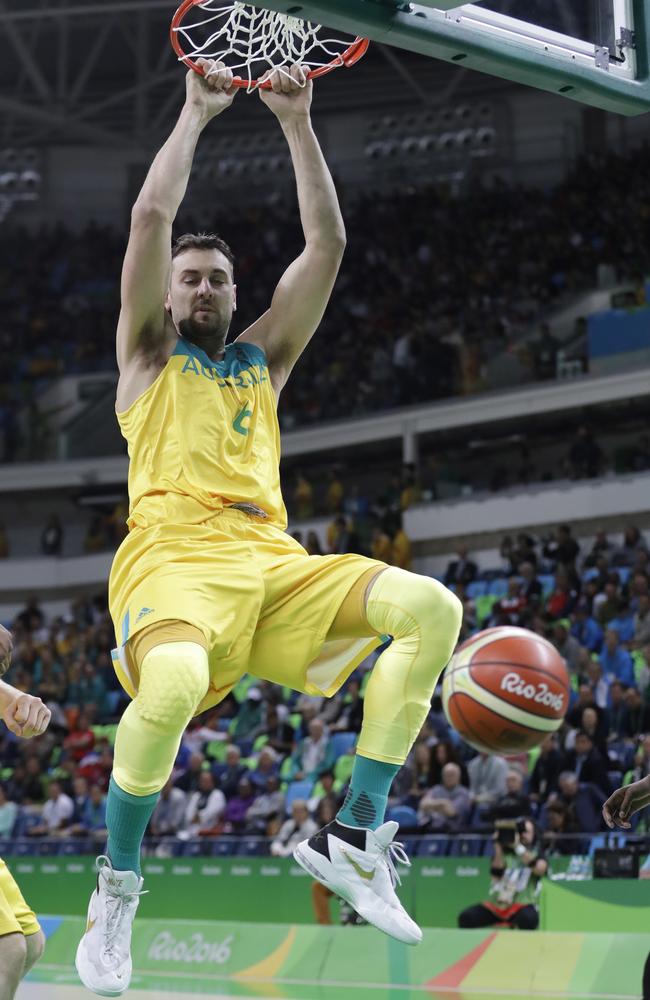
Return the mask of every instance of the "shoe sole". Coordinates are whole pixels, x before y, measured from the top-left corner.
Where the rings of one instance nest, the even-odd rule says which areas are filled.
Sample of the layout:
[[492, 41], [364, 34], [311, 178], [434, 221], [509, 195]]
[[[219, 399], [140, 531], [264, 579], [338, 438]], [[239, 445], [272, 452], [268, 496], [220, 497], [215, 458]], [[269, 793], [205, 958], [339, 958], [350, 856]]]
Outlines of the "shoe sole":
[[[335, 870], [324, 856], [310, 848], [307, 841], [303, 841], [294, 849], [293, 856], [296, 862], [319, 882], [350, 904], [353, 908], [362, 918], [387, 935], [403, 943], [413, 946], [419, 944], [422, 939], [422, 933], [416, 926], [419, 937], [414, 932], [402, 931], [392, 928], [392, 921], [387, 921], [385, 925], [381, 922], [381, 916], [378, 912], [379, 898], [369, 890], [366, 890], [370, 897], [369, 901], [363, 902], [349, 885], [342, 885], [340, 881], [329, 875], [325, 870], [325, 866], [329, 867], [335, 874]], [[386, 910], [391, 909], [385, 903]]]

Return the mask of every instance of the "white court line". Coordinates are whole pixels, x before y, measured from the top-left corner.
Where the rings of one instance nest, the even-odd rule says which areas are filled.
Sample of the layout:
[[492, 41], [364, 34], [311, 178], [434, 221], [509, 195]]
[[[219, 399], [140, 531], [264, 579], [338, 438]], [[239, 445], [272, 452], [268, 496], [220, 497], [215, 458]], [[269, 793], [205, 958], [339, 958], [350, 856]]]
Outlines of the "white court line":
[[[350, 983], [346, 981], [300, 979], [277, 977], [271, 980], [261, 977], [249, 977], [233, 980], [233, 976], [183, 971], [138, 970], [136, 975], [145, 977], [201, 981], [208, 982], [236, 982], [238, 986], [243, 986], [246, 982], [273, 985], [303, 986], [313, 988], [349, 989], [353, 988], [371, 990], [420, 992], [430, 994], [433, 988], [439, 994], [447, 993], [458, 996], [459, 991], [458, 987], [431, 987], [424, 984], [419, 985], [361, 982]], [[537, 997], [546, 1000], [637, 1000], [628, 994], [593, 994], [557, 992], [542, 990], [527, 992], [520, 989], [483, 989], [472, 986], [470, 993], [487, 997], [517, 997], [528, 996], [533, 1000]], [[40, 963], [37, 968], [60, 973], [61, 977], [73, 981], [76, 977], [68, 966]], [[131, 991], [129, 995], [134, 992], [142, 992], [143, 999], [153, 997], [151, 991]], [[169, 1000], [173, 1000], [168, 993], [162, 993]], [[190, 1000], [196, 1000], [197, 993], [193, 993]], [[257, 994], [255, 1000], [266, 1000]], [[51, 985], [44, 983], [34, 985], [45, 986]], [[16, 1000], [23, 1000], [18, 993]], [[210, 1000], [221, 1000], [217, 996]]]
[[[82, 985], [39, 983], [26, 981], [21, 984], [16, 994], [16, 1000], [88, 1000], [91, 995]], [[197, 1000], [202, 994], [192, 993], [173, 993], [168, 991], [132, 989], [128, 991], [129, 1000]], [[210, 1000], [277, 1000], [277, 997], [264, 997], [258, 994], [248, 998], [240, 994], [235, 998], [230, 992], [228, 995], [216, 994], [210, 994]]]

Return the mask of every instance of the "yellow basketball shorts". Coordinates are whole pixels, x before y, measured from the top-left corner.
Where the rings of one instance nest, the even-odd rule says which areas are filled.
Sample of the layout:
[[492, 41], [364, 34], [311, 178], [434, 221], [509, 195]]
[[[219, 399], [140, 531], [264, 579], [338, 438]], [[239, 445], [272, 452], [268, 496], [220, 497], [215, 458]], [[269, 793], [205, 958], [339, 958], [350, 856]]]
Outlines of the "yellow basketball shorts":
[[336, 615], [354, 584], [374, 567], [381, 572], [386, 564], [357, 555], [309, 556], [302, 546], [282, 529], [237, 509], [227, 508], [200, 524], [159, 524], [132, 529], [115, 556], [109, 583], [109, 603], [119, 645], [113, 652], [113, 662], [121, 684], [132, 698], [138, 690], [137, 666], [129, 652], [129, 641], [143, 629], [162, 621], [182, 621], [198, 628], [205, 638], [209, 657], [211, 686], [196, 714], [221, 701], [245, 672], [308, 694], [333, 695], [355, 668], [382, 640], [369, 629], [368, 637], [327, 641], [327, 636]]
[[0, 858], [0, 936], [16, 933], [21, 933], [25, 936], [30, 936], [38, 932], [41, 928], [35, 915], [26, 902], [19, 888], [4, 861]]

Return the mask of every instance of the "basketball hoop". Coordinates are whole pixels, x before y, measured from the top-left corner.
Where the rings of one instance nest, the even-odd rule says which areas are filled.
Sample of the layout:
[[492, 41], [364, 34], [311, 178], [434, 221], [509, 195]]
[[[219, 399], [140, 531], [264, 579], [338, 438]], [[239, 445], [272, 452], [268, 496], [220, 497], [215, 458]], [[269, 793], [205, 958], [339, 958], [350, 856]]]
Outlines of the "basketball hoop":
[[341, 35], [293, 16], [256, 8], [236, 0], [184, 0], [173, 17], [170, 34], [172, 45], [180, 61], [198, 73], [204, 75], [196, 60], [203, 59], [223, 62], [235, 72], [234, 85], [250, 92], [259, 87], [270, 89], [268, 81], [260, 83], [261, 78], [270, 68], [288, 76], [291, 65], [301, 64], [310, 66], [306, 79], [316, 79], [342, 66], [351, 67], [364, 56], [369, 46], [369, 39]]

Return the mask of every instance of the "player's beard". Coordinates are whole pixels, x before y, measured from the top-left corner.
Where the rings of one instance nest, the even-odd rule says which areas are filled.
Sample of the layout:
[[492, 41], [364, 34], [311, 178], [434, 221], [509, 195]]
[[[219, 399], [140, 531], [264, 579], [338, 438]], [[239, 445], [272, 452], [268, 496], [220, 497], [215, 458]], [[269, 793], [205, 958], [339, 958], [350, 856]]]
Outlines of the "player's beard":
[[178, 326], [181, 336], [202, 349], [210, 356], [223, 352], [232, 316], [225, 316], [215, 311], [209, 322], [199, 323], [191, 316], [179, 322]]

